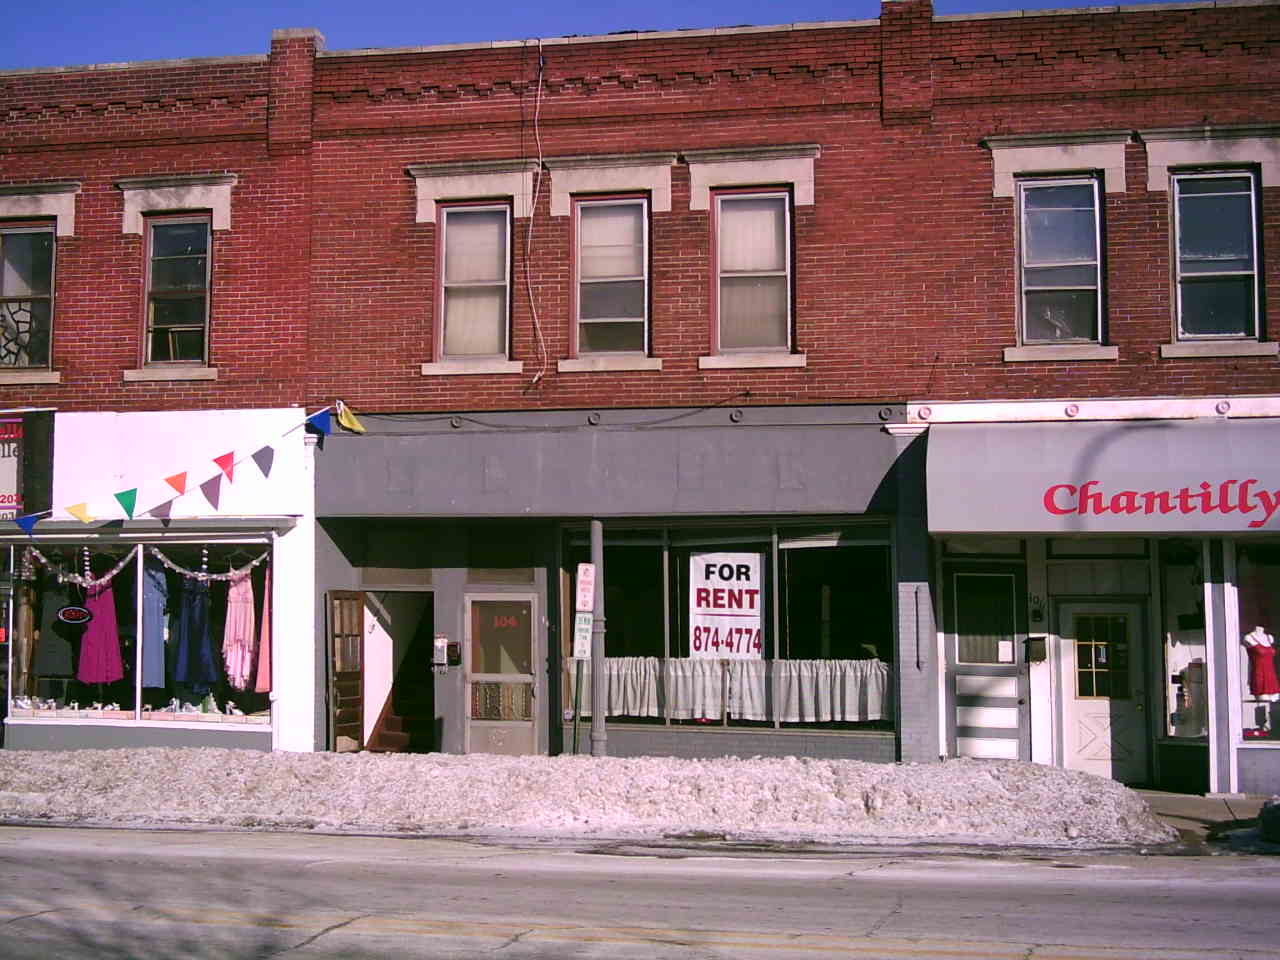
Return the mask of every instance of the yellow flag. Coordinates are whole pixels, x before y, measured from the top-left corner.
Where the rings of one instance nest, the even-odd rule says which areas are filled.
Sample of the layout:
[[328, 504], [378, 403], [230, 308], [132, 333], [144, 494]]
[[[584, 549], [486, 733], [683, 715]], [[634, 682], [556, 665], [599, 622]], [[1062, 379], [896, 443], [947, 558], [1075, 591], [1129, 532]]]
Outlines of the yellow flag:
[[67, 513], [86, 524], [91, 522], [95, 519], [88, 513], [87, 503], [81, 503], [65, 507]]
[[350, 431], [362, 434], [366, 432], [365, 428], [346, 404], [342, 400], [337, 400], [335, 404], [337, 419], [340, 426]]

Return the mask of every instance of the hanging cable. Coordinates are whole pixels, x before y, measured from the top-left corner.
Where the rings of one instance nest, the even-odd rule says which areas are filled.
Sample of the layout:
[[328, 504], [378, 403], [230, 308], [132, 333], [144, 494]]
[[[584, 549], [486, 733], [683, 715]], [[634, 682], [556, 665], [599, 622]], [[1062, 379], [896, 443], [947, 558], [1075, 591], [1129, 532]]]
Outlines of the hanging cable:
[[542, 40], [538, 39], [538, 60], [533, 127], [537, 152], [537, 164], [529, 218], [526, 231], [523, 268], [527, 295], [529, 299], [532, 318], [540, 355], [540, 367], [529, 385], [530, 389], [535, 388], [545, 374], [548, 361], [548, 354], [538, 314], [531, 276], [531, 249], [543, 170], [543, 147], [540, 134], [540, 113], [545, 65], [545, 58], [542, 51]]

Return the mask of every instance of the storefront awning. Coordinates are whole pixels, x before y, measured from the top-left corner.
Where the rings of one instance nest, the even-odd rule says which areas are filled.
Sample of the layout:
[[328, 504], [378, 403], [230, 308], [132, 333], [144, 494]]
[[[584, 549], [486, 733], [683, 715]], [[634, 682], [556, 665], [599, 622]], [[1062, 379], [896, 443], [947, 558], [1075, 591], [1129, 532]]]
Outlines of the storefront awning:
[[927, 444], [928, 529], [935, 533], [1083, 533], [1106, 534], [1159, 533], [1224, 533], [1280, 531], [1280, 419], [1224, 420], [1052, 423], [950, 424], [930, 426]]

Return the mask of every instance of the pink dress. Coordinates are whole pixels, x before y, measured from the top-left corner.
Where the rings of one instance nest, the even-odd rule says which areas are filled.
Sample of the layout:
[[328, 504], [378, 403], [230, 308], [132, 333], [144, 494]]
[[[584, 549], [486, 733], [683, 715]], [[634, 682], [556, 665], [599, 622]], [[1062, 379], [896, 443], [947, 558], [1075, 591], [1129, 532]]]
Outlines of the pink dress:
[[113, 594], [110, 583], [88, 589], [85, 606], [93, 616], [82, 636], [77, 674], [77, 679], [84, 683], [111, 683], [123, 678], [124, 674]]
[[243, 576], [231, 581], [228, 594], [223, 644], [224, 666], [229, 683], [235, 690], [245, 690], [252, 671], [255, 651], [255, 601], [250, 574], [246, 572]]
[[272, 683], [271, 660], [271, 571], [268, 566], [264, 580], [264, 600], [259, 647], [258, 652], [255, 692], [262, 693], [270, 692]]
[[1280, 694], [1280, 679], [1278, 679], [1275, 665], [1276, 649], [1275, 645], [1253, 644], [1246, 644], [1246, 649], [1249, 660], [1249, 692], [1256, 697]]

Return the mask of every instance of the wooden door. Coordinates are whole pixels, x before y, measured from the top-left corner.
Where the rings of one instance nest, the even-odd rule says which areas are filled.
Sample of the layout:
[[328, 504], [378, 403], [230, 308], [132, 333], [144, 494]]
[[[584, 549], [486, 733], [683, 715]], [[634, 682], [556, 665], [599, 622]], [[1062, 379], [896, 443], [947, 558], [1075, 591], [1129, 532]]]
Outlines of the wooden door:
[[1148, 778], [1148, 760], [1142, 637], [1142, 605], [1131, 602], [1100, 601], [1096, 602], [1063, 602], [1059, 608], [1059, 630], [1062, 637], [1064, 709], [1064, 766], [1133, 784], [1144, 783]]
[[363, 727], [364, 593], [355, 591], [330, 591], [328, 595], [328, 665], [329, 749], [340, 752], [358, 751], [364, 747]]

